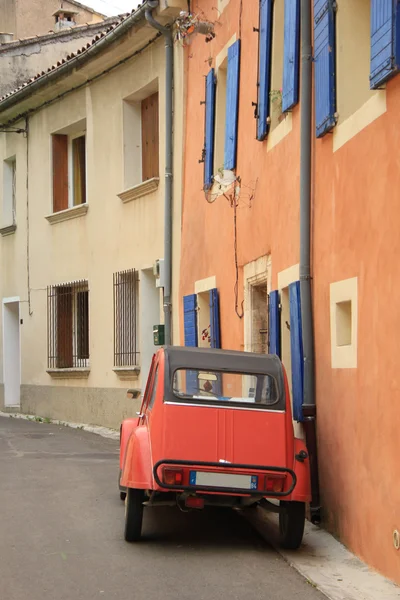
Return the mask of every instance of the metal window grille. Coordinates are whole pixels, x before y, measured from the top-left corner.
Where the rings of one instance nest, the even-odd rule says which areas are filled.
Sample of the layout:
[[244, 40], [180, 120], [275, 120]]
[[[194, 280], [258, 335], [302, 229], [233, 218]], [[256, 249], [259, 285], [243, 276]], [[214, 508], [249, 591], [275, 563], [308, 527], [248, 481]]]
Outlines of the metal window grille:
[[114, 367], [128, 367], [137, 365], [139, 360], [137, 328], [138, 296], [138, 274], [135, 269], [128, 270], [114, 273]]
[[87, 281], [78, 281], [47, 287], [48, 340], [48, 368], [80, 368], [87, 367], [89, 363], [89, 290]]

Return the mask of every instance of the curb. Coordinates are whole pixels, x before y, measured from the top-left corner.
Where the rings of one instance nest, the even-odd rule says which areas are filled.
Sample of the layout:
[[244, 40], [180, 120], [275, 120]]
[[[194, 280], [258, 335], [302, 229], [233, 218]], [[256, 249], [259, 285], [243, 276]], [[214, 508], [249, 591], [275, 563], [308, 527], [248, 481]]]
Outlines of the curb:
[[101, 426], [89, 425], [82, 423], [76, 423], [41, 417], [34, 415], [29, 415], [21, 413], [12, 413], [0, 411], [0, 417], [5, 417], [33, 421], [40, 423], [48, 423], [82, 430], [87, 432], [96, 434], [108, 439], [119, 440], [119, 431], [104, 427]]
[[306, 521], [305, 531], [302, 545], [298, 551], [288, 551], [279, 546], [279, 535], [278, 516], [258, 507], [255, 511], [245, 514], [245, 518], [258, 532], [286, 561], [289, 565], [299, 572], [307, 581], [311, 585], [331, 600], [400, 600], [400, 587], [375, 571], [364, 563], [325, 530]]

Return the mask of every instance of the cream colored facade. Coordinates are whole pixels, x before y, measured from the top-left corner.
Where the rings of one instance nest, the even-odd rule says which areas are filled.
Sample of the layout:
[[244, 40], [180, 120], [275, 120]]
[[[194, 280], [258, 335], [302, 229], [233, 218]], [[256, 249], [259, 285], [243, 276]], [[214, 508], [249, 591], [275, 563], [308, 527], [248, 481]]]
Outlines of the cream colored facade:
[[[122, 418], [138, 410], [126, 398], [126, 387], [144, 387], [154, 348], [152, 326], [162, 322], [162, 290], [157, 288], [152, 265], [164, 255], [165, 53], [163, 38], [159, 38], [132, 59], [125, 59], [155, 37], [155, 32], [145, 21], [131, 30], [115, 44], [81, 68], [40, 92], [41, 103], [118, 63], [123, 58], [126, 62], [89, 84], [34, 112], [29, 118], [29, 134], [0, 133], [0, 158], [2, 163], [10, 157], [16, 157], [16, 231], [0, 238], [0, 296], [3, 300], [3, 317], [0, 323], [2, 344], [0, 372], [1, 382], [0, 408], [4, 403], [4, 375], [7, 379], [7, 353], [12, 352], [4, 326], [8, 306], [18, 307], [20, 324], [21, 389], [20, 402], [22, 412], [77, 422], [93, 423], [118, 428]], [[76, 369], [48, 371], [48, 328], [47, 287], [78, 280], [87, 280], [89, 289], [89, 371]], [[159, 94], [159, 183], [125, 193], [124, 154], [129, 136], [138, 136], [138, 132], [129, 129], [124, 121], [124, 101], [144, 89], [157, 89]], [[52, 214], [52, 168], [51, 135], [74, 126], [86, 129], [86, 175], [87, 205], [71, 208], [55, 218]], [[113, 324], [113, 273], [135, 268], [139, 274], [138, 341], [140, 354], [139, 371], [127, 369], [122, 373], [114, 370]], [[178, 289], [181, 221], [183, 112], [184, 81], [182, 48], [175, 46], [174, 115], [173, 258], [173, 341], [179, 344]], [[2, 122], [23, 111], [27, 104], [13, 107], [0, 116]], [[3, 169], [0, 169], [0, 190], [3, 190]], [[39, 102], [33, 95], [26, 103]], [[126, 203], [118, 196], [134, 198]], [[24, 119], [13, 126], [25, 127]], [[6, 404], [20, 404], [17, 396], [14, 401]]]

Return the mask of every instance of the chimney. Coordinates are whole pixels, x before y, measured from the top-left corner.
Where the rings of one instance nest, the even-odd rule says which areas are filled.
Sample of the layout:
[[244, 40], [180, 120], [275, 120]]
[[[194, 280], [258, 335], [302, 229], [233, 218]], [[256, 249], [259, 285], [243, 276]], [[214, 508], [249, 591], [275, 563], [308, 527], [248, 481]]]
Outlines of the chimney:
[[75, 26], [76, 24], [75, 16], [79, 13], [78, 12], [64, 9], [60, 7], [53, 15], [55, 18], [55, 23], [54, 30], [55, 32]]
[[13, 41], [14, 34], [10, 33], [2, 32], [0, 32], [0, 44], [1, 44]]

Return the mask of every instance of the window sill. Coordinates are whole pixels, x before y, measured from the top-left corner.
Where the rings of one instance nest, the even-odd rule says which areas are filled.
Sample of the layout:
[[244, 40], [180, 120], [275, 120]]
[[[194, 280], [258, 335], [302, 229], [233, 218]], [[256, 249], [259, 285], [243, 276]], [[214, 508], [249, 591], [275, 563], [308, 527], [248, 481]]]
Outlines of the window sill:
[[11, 225], [0, 228], [0, 233], [3, 237], [9, 235], [13, 234], [16, 230], [16, 224], [12, 224], [14, 225]]
[[140, 183], [116, 195], [121, 199], [123, 203], [126, 203], [144, 196], [149, 194], [157, 190], [159, 185], [159, 179], [160, 178], [156, 177]]
[[87, 214], [89, 208], [88, 203], [83, 204], [79, 205], [54, 213], [49, 215], [45, 217], [47, 221], [51, 224], [53, 224], [83, 216]]
[[58, 368], [52, 369], [47, 369], [47, 373], [53, 378], [58, 379], [88, 379], [90, 372], [90, 368], [86, 367], [82, 368], [74, 368], [56, 369]]
[[113, 370], [120, 379], [125, 380], [134, 380], [138, 379], [140, 372], [140, 366], [133, 366], [131, 367], [114, 367]]

